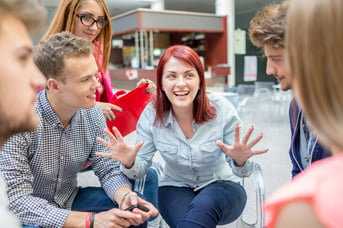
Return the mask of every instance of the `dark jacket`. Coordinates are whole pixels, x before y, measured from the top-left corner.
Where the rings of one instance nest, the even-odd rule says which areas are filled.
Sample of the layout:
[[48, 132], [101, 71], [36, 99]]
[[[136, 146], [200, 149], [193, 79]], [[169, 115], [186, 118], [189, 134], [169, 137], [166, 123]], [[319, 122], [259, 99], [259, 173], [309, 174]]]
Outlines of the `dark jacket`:
[[[293, 177], [299, 173], [304, 170], [303, 163], [302, 165], [300, 154], [300, 127], [301, 115], [302, 111], [299, 107], [295, 99], [293, 98], [290, 105], [289, 110], [289, 116], [291, 131], [291, 141], [290, 146], [289, 153], [292, 163], [292, 177]], [[311, 163], [329, 156], [329, 153], [327, 149], [317, 141], [314, 147], [312, 156]]]

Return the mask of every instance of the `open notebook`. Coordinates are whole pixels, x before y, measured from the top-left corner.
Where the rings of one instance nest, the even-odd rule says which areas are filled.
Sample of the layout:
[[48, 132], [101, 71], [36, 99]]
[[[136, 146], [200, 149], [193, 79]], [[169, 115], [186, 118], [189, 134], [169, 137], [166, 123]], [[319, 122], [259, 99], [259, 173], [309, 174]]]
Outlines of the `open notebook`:
[[122, 112], [114, 110], [112, 110], [116, 117], [116, 119], [112, 121], [106, 121], [109, 129], [113, 133], [112, 127], [114, 126], [118, 128], [119, 132], [121, 133], [123, 137], [127, 135], [136, 130], [136, 125], [140, 116], [142, 112], [146, 106], [152, 99], [152, 95], [145, 91], [149, 83], [146, 83], [141, 85], [127, 93], [112, 101], [111, 103], [118, 106], [124, 110]]

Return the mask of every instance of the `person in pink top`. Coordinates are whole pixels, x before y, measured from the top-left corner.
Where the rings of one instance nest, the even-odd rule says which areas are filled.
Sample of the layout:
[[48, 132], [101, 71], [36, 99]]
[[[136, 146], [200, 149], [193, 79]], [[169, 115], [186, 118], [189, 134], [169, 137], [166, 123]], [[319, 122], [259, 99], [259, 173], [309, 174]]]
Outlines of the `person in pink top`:
[[282, 187], [268, 199], [264, 207], [266, 214], [266, 227], [289, 228], [319, 227], [338, 228], [343, 227], [343, 218], [341, 210], [343, 206], [343, 180], [342, 176], [343, 170], [343, 92], [342, 88], [343, 80], [343, 69], [342, 65], [343, 53], [343, 0], [291, 0], [287, 14], [286, 31], [286, 49], [289, 67], [294, 78], [292, 88], [309, 123], [310, 128], [317, 134], [319, 139], [331, 151], [332, 156], [316, 162], [302, 173], [296, 176], [292, 182]]
[[[48, 29], [43, 38], [43, 40], [48, 39], [50, 35], [64, 31], [68, 31], [80, 37], [84, 37], [90, 39], [95, 46], [94, 53], [99, 69], [99, 80], [101, 87], [96, 92], [96, 97], [97, 103], [101, 108], [106, 119], [110, 121], [114, 120], [115, 116], [112, 110], [125, 111], [119, 107], [110, 103], [114, 99], [123, 94], [122, 90], [117, 94], [113, 93], [113, 88], [108, 67], [109, 60], [111, 49], [112, 31], [112, 27], [108, 9], [105, 0], [62, 0], [59, 5]], [[153, 82], [149, 80], [143, 79], [137, 83], [137, 86], [148, 81], [150, 86], [146, 90], [152, 94], [155, 90], [155, 86]]]

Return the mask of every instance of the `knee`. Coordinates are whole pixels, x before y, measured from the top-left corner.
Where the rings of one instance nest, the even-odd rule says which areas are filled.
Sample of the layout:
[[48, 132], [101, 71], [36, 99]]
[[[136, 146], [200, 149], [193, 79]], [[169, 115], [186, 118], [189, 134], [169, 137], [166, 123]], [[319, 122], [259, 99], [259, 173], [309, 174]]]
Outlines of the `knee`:
[[146, 181], [145, 179], [146, 183], [148, 183], [153, 185], [157, 185], [158, 187], [158, 175], [155, 169], [151, 168], [149, 168], [147, 173], [146, 176]]
[[231, 222], [238, 218], [242, 212], [246, 204], [247, 198], [246, 193], [243, 187], [238, 184], [233, 183], [229, 185], [224, 184], [222, 185], [220, 184], [215, 187], [215, 189], [209, 189], [209, 191], [204, 190], [202, 197], [196, 197], [192, 203], [190, 208], [202, 210], [206, 209], [209, 212], [218, 216], [221, 224], [226, 224]]

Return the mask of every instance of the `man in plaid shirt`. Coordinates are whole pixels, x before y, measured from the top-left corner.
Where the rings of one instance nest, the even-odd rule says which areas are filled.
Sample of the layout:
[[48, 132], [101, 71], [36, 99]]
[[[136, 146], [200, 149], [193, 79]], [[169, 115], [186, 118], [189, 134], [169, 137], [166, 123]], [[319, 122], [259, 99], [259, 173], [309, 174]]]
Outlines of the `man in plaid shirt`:
[[[105, 227], [118, 226], [122, 227], [146, 225], [145, 221], [151, 216], [156, 216], [158, 212], [150, 203], [138, 197], [136, 193], [132, 192], [130, 183], [125, 175], [121, 174], [119, 163], [111, 159], [103, 158], [95, 155], [96, 152], [108, 152], [107, 148], [97, 141], [95, 137], [108, 138], [103, 131], [107, 126], [101, 110], [96, 104], [95, 92], [99, 85], [97, 78], [98, 69], [93, 54], [93, 44], [89, 41], [66, 32], [54, 35], [39, 44], [34, 53], [35, 62], [47, 79], [47, 88], [39, 93], [36, 111], [40, 122], [37, 131], [20, 133], [10, 138], [4, 146], [0, 155], [0, 167], [9, 187], [8, 192], [10, 203], [10, 208], [26, 226], [49, 227]], [[100, 181], [102, 187], [95, 187], [77, 188], [77, 173], [89, 158], [91, 162], [93, 169]], [[136, 208], [132, 211], [121, 210], [129, 206], [138, 203], [150, 208], [149, 213]]]

